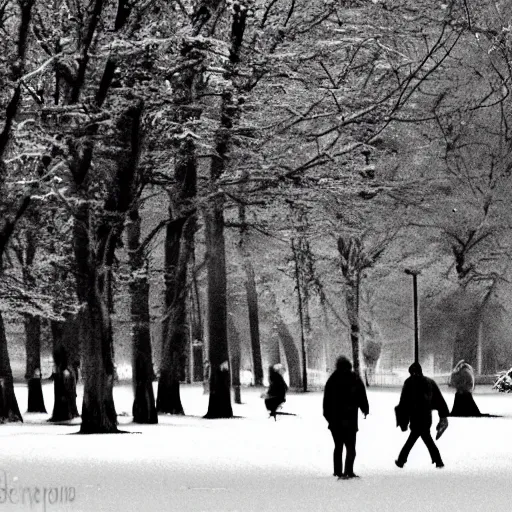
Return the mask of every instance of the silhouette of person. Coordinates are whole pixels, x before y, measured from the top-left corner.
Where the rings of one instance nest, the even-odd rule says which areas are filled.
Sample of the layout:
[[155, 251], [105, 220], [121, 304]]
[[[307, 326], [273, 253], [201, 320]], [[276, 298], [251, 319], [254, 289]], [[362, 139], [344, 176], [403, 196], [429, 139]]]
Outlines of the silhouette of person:
[[404, 427], [409, 423], [410, 429], [410, 434], [395, 463], [399, 468], [403, 467], [413, 446], [420, 437], [427, 447], [433, 463], [440, 469], [444, 466], [440, 453], [430, 433], [432, 422], [432, 410], [438, 410], [440, 421], [438, 427], [438, 432], [444, 431], [448, 423], [447, 417], [449, 413], [448, 408], [439, 388], [435, 381], [423, 375], [421, 364], [414, 362], [409, 369], [410, 376], [404, 383], [399, 403], [397, 407], [398, 411], [397, 416], [405, 418]]
[[[365, 388], [361, 379], [352, 369], [352, 364], [345, 356], [340, 356], [337, 361], [336, 369], [328, 379], [324, 389], [323, 406], [323, 414], [328, 423], [328, 427], [331, 431], [334, 443], [333, 461], [334, 469], [334, 476], [345, 479], [358, 477], [354, 473], [354, 463], [356, 455], [356, 437], [358, 429], [358, 412], [360, 408], [365, 418], [369, 413], [369, 406]], [[345, 465], [345, 470], [343, 473], [343, 450], [344, 446], [346, 450]]]
[[277, 364], [269, 367], [269, 385], [265, 399], [265, 405], [270, 414], [270, 416], [276, 418], [277, 410], [286, 400], [286, 394], [288, 387], [281, 373], [283, 370], [282, 364]]
[[456, 390], [453, 406], [450, 415], [455, 416], [467, 417], [468, 416], [481, 416], [481, 413], [472, 395], [475, 385], [475, 380], [473, 368], [463, 360], [460, 360], [452, 371], [450, 383]]

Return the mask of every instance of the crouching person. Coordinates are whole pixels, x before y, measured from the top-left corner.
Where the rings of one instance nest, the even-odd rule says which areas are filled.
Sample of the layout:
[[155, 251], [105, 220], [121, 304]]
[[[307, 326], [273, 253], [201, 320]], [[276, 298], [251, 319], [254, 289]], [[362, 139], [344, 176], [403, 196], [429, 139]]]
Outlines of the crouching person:
[[265, 398], [265, 405], [270, 414], [270, 416], [276, 418], [277, 410], [286, 400], [286, 395], [288, 387], [282, 375], [283, 367], [281, 364], [276, 364], [269, 367], [269, 386]]
[[[342, 355], [337, 361], [336, 369], [329, 378], [325, 386], [323, 401], [323, 414], [328, 423], [334, 442], [333, 462], [334, 466], [334, 476], [344, 479], [355, 478], [354, 465], [356, 454], [356, 437], [358, 429], [358, 410], [360, 409], [365, 418], [369, 413], [369, 406], [364, 385], [359, 376], [353, 371], [351, 362]], [[346, 449], [345, 470], [343, 471], [343, 447]]]

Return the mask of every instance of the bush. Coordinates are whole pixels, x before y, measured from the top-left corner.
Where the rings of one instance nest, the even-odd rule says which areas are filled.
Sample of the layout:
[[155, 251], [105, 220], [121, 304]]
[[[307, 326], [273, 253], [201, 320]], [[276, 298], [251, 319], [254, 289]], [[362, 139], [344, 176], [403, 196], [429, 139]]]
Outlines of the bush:
[[509, 393], [512, 392], [512, 368], [507, 371], [503, 371], [498, 374], [495, 382], [492, 389], [496, 389], [500, 392], [505, 392]]

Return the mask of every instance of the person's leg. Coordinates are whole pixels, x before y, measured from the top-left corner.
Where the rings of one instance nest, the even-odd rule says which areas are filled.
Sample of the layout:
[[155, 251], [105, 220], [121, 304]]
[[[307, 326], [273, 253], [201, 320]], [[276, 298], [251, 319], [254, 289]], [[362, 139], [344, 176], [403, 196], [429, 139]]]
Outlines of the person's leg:
[[269, 412], [271, 417], [276, 417], [276, 412], [278, 405], [278, 403], [274, 397], [265, 399], [265, 403], [266, 407]]
[[421, 433], [421, 437], [427, 448], [431, 457], [433, 463], [434, 463], [439, 467], [443, 467], [444, 465], [440, 455], [440, 453], [435, 443], [430, 434], [430, 430], [427, 430]]
[[399, 455], [396, 463], [399, 467], [403, 467], [403, 465], [407, 462], [408, 456], [412, 448], [420, 436], [420, 433], [415, 430], [410, 432], [410, 434]]
[[334, 476], [342, 477], [342, 469], [343, 443], [343, 439], [340, 432], [336, 430], [331, 430], [332, 435], [334, 443], [333, 460]]
[[354, 463], [356, 455], [356, 438], [357, 432], [354, 430], [345, 432], [344, 441], [346, 449], [345, 472], [345, 476], [350, 477], [354, 477]]

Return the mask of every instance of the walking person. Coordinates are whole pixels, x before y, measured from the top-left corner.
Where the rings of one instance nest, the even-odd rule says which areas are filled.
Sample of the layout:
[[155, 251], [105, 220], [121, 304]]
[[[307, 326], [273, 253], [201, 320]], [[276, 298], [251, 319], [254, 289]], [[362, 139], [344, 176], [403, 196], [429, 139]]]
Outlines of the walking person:
[[[344, 479], [356, 478], [357, 476], [354, 472], [354, 463], [356, 455], [356, 437], [358, 429], [358, 410], [360, 409], [365, 418], [369, 413], [369, 407], [365, 387], [361, 379], [352, 369], [352, 364], [345, 356], [340, 356], [337, 361], [336, 369], [329, 378], [325, 386], [323, 401], [323, 414], [328, 423], [334, 442], [333, 462], [334, 466], [334, 476]], [[343, 471], [343, 447], [346, 449], [345, 470]]]
[[410, 428], [410, 434], [395, 463], [399, 468], [403, 467], [413, 446], [420, 437], [427, 447], [433, 463], [438, 469], [444, 466], [440, 453], [431, 435], [430, 430], [432, 423], [432, 410], [437, 410], [440, 420], [437, 429], [439, 438], [448, 425], [449, 410], [440, 390], [435, 381], [423, 375], [421, 364], [414, 362], [409, 369], [410, 376], [404, 383], [399, 403], [397, 407], [397, 418], [401, 417], [400, 425], [405, 432], [408, 423]]

